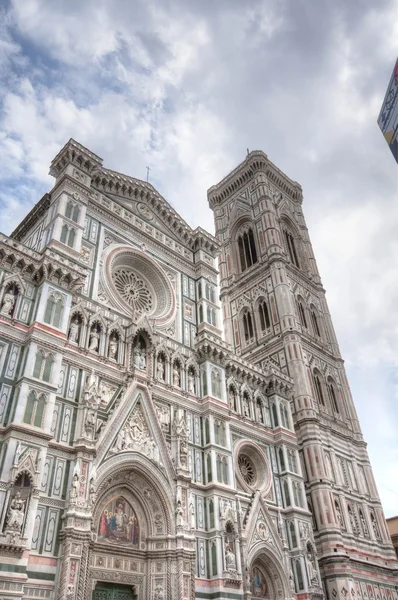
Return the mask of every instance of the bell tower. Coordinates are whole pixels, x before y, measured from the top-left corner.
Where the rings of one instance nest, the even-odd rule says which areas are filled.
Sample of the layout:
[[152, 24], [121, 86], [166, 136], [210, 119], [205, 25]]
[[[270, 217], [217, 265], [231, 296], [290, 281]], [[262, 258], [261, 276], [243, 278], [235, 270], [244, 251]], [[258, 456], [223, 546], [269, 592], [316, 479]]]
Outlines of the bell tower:
[[[226, 340], [241, 358], [263, 369], [276, 366], [294, 380], [294, 391], [291, 406], [306, 486], [308, 507], [312, 514], [318, 558], [325, 591], [329, 599], [353, 597], [373, 599], [373, 584], [393, 584], [398, 572], [382, 509], [334, 330], [302, 210], [303, 199], [301, 186], [287, 177], [260, 151], [252, 151], [234, 171], [208, 191], [209, 204], [214, 213], [216, 235], [221, 247], [219, 259], [221, 299]], [[276, 414], [271, 416], [275, 422], [280, 417]]]

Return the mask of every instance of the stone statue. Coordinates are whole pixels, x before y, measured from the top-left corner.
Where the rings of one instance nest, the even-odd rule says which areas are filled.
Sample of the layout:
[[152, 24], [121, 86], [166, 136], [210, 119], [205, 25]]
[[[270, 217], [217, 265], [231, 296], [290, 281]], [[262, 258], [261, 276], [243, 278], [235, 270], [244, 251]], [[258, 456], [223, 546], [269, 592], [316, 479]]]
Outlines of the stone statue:
[[80, 482], [79, 473], [75, 472], [72, 479], [70, 491], [70, 501], [72, 502], [76, 502], [78, 495], [79, 488]]
[[80, 327], [78, 317], [76, 316], [71, 322], [69, 331], [69, 335], [68, 340], [73, 343], [78, 343], [79, 333]]
[[139, 354], [139, 367], [141, 370], [145, 370], [146, 368], [146, 353], [145, 348], [141, 348], [141, 350]]
[[188, 392], [192, 394], [195, 394], [195, 378], [194, 374], [190, 369], [188, 372]]
[[12, 529], [19, 533], [20, 533], [22, 529], [25, 511], [25, 501], [21, 499], [21, 495], [18, 491], [15, 496], [12, 500], [9, 507], [7, 518], [7, 529]]
[[93, 371], [86, 379], [85, 386], [84, 385], [83, 395], [85, 406], [83, 427], [85, 434], [94, 437], [97, 417], [98, 408], [101, 400], [96, 383], [96, 378]]
[[173, 385], [177, 387], [180, 387], [180, 371], [178, 366], [177, 363], [174, 363], [173, 370]]
[[193, 502], [191, 502], [189, 506], [190, 522], [190, 526], [191, 530], [194, 530], [196, 525], [195, 520], [195, 511]]
[[109, 341], [108, 357], [113, 360], [117, 359], [116, 358], [117, 353], [119, 344], [118, 345], [118, 340], [116, 336], [112, 336]]
[[342, 528], [343, 530], [344, 526], [344, 525], [341, 511], [340, 506], [337, 502], [335, 505], [337, 517], [338, 523], [341, 529]]
[[7, 316], [10, 316], [11, 313], [16, 301], [16, 298], [14, 294], [10, 291], [4, 294], [2, 307], [0, 311], [0, 314]]
[[292, 593], [295, 594], [295, 586], [293, 574], [291, 570], [290, 569], [289, 578], [289, 582]]
[[243, 400], [243, 402], [244, 416], [249, 417], [250, 417], [249, 406], [249, 404], [247, 398], [244, 397]]
[[162, 381], [164, 381], [165, 372], [164, 363], [161, 357], [159, 356], [158, 355], [157, 364], [157, 378]]
[[177, 527], [183, 527], [184, 522], [183, 515], [183, 509], [182, 505], [181, 500], [178, 500], [177, 504], [176, 513], [176, 523]]
[[16, 466], [18, 465], [20, 456], [22, 451], [22, 446], [20, 442], [19, 441], [15, 453], [13, 465]]
[[315, 558], [314, 554], [312, 550], [308, 544], [307, 548], [307, 552], [306, 559], [308, 574], [309, 582], [310, 586], [317, 585], [318, 583], [318, 577], [316, 568], [315, 563]]
[[236, 411], [236, 399], [235, 392], [233, 388], [231, 388], [230, 387], [228, 396], [229, 400], [229, 403], [230, 409]]
[[90, 333], [89, 348], [87, 348], [91, 351], [98, 351], [100, 335], [96, 329], [92, 329]]
[[96, 493], [95, 478], [93, 477], [91, 477], [89, 487], [89, 505], [92, 506], [95, 504], [96, 498]]
[[236, 569], [236, 559], [234, 553], [231, 551], [229, 543], [227, 541], [225, 548], [225, 559], [226, 569], [229, 571], [235, 571]]
[[257, 411], [257, 418], [258, 422], [263, 423], [263, 414], [261, 409], [261, 405], [259, 404], [257, 404], [256, 413]]
[[140, 369], [141, 367], [141, 355], [140, 350], [138, 344], [134, 347], [133, 354], [133, 362], [135, 367]]

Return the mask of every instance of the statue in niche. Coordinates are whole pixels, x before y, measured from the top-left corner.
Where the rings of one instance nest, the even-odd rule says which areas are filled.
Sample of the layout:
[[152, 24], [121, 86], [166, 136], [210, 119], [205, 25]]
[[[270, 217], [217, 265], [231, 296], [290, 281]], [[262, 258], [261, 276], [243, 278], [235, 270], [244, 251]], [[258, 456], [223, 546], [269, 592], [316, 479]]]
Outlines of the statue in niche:
[[312, 586], [318, 584], [318, 577], [316, 568], [315, 563], [315, 556], [313, 551], [310, 545], [308, 543], [307, 547], [306, 560], [309, 580], [309, 584]]
[[230, 386], [228, 396], [230, 409], [236, 411], [236, 399], [235, 390], [231, 387]]
[[16, 301], [16, 297], [13, 292], [10, 290], [9, 291], [5, 293], [3, 299], [3, 303], [0, 312], [1, 315], [10, 316], [14, 307]]
[[70, 502], [74, 504], [77, 500], [80, 483], [80, 479], [79, 475], [77, 471], [75, 471], [75, 472], [72, 479], [70, 491]]
[[173, 366], [173, 385], [176, 387], [180, 387], [180, 370], [179, 366], [177, 362], [175, 362]]
[[258, 422], [263, 423], [263, 415], [261, 405], [260, 403], [257, 403], [256, 412], [257, 410], [257, 418]]
[[190, 526], [191, 530], [194, 530], [196, 525], [195, 520], [195, 510], [193, 502], [191, 502], [189, 506], [190, 522]]
[[161, 381], [164, 381], [165, 377], [165, 367], [164, 362], [161, 355], [159, 355], [157, 359], [157, 379]]
[[146, 368], [146, 354], [145, 347], [142, 347], [140, 352], [139, 359], [139, 367], [141, 370], [145, 370]]
[[79, 337], [80, 327], [79, 320], [77, 316], [75, 316], [70, 325], [68, 340], [73, 343], [78, 343]]
[[94, 373], [93, 371], [86, 379], [85, 386], [83, 392], [83, 397], [85, 406], [84, 415], [84, 424], [83, 422], [84, 433], [94, 438], [98, 408], [101, 400], [98, 390]]
[[231, 549], [228, 541], [225, 546], [225, 559], [226, 569], [229, 571], [235, 571], [236, 569], [236, 561], [235, 554], [234, 554]]
[[177, 414], [174, 421], [174, 431], [176, 436], [178, 440], [178, 444], [179, 450], [178, 455], [179, 465], [186, 469], [188, 458], [188, 435], [187, 426], [184, 418], [182, 415], [179, 419]]
[[344, 529], [344, 525], [341, 511], [339, 503], [338, 504], [336, 501], [335, 506], [337, 517], [338, 522], [341, 529]]
[[194, 372], [190, 369], [188, 372], [188, 392], [192, 394], [195, 394], [195, 377]]
[[94, 506], [96, 499], [96, 491], [95, 478], [93, 477], [91, 477], [89, 485], [89, 506]]
[[98, 351], [99, 345], [100, 336], [97, 329], [97, 325], [94, 325], [90, 332], [89, 347], [89, 351]]
[[181, 501], [182, 500], [178, 500], [176, 510], [176, 523], [177, 527], [183, 527], [184, 523], [183, 514], [183, 507]]
[[21, 493], [17, 492], [10, 504], [7, 516], [7, 529], [11, 529], [19, 533], [20, 533], [22, 529], [25, 511], [25, 501], [21, 497]]
[[108, 357], [113, 360], [116, 360], [116, 358], [118, 350], [119, 342], [118, 344], [118, 339], [116, 335], [112, 335], [109, 341], [109, 344]]
[[250, 415], [249, 404], [248, 399], [245, 395], [243, 398], [243, 402], [244, 416], [246, 417], [250, 417]]

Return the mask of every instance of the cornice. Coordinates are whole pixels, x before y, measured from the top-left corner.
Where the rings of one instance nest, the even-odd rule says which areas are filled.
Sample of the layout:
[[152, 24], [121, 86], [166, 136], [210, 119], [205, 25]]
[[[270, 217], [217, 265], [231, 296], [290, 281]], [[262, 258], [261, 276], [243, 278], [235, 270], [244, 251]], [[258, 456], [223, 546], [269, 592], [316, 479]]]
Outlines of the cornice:
[[50, 167], [50, 174], [55, 177], [59, 177], [68, 164], [72, 164], [85, 173], [91, 178], [91, 188], [101, 193], [113, 194], [122, 198], [131, 199], [147, 203], [174, 234], [193, 251], [201, 248], [213, 254], [218, 251], [218, 241], [210, 234], [200, 227], [193, 230], [165, 199], [156, 190], [150, 183], [132, 177], [103, 167], [103, 159], [98, 156], [71, 138], [53, 160]]
[[297, 202], [302, 202], [302, 190], [300, 185], [296, 182], [292, 180], [273, 164], [265, 153], [258, 150], [256, 150], [249, 153], [243, 162], [217, 184], [209, 188], [207, 194], [210, 208], [214, 210], [215, 208], [233, 195], [241, 188], [248, 183], [257, 171], [261, 171], [265, 173], [271, 182], [278, 186], [281, 190], [293, 200]]
[[49, 193], [45, 193], [43, 197], [38, 201], [27, 215], [23, 220], [12, 233], [11, 237], [19, 241], [29, 232], [32, 227], [47, 211], [50, 205], [51, 200], [51, 196]]

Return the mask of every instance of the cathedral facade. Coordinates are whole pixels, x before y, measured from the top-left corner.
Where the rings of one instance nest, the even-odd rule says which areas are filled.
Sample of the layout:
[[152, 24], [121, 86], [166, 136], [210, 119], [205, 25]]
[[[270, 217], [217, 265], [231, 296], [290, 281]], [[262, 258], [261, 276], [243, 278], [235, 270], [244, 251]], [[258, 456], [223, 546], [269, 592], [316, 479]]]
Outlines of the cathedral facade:
[[104, 168], [102, 158], [71, 139], [50, 164], [55, 186], [35, 206], [10, 237], [0, 235], [0, 599], [105, 600], [263, 599], [397, 600], [398, 569], [302, 211], [302, 190], [260, 152], [252, 152], [232, 173], [208, 191], [209, 204], [214, 213], [216, 237], [199, 228], [192, 230], [151, 184]]

